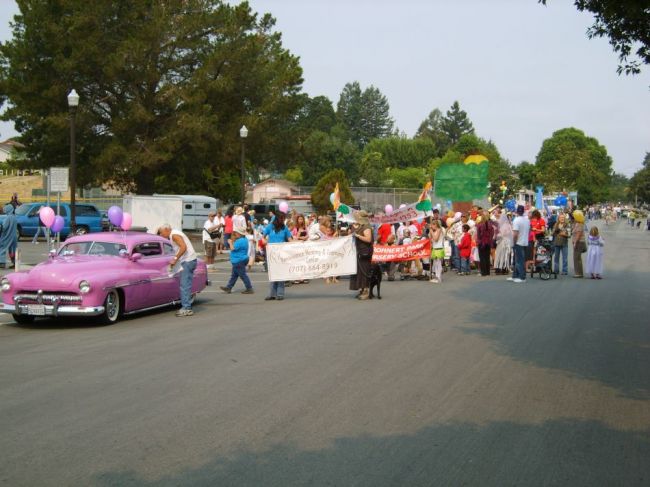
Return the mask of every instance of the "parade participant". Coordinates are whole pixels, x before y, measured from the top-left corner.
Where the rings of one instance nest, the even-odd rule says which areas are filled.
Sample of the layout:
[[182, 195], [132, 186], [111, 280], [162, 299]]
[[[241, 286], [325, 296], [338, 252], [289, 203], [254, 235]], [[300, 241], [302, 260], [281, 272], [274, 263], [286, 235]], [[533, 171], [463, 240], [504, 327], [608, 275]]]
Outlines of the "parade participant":
[[517, 216], [514, 220], [512, 226], [513, 230], [514, 250], [515, 259], [513, 275], [507, 279], [516, 283], [522, 283], [526, 281], [526, 272], [525, 268], [526, 252], [528, 244], [530, 229], [530, 223], [525, 213], [525, 209], [523, 205], [519, 205], [516, 210]]
[[303, 214], [298, 214], [296, 217], [294, 227], [292, 231], [292, 236], [294, 240], [305, 241], [309, 239], [307, 226], [306, 225], [305, 218]]
[[175, 315], [180, 317], [189, 316], [194, 314], [192, 308], [192, 287], [193, 277], [197, 264], [197, 255], [188, 237], [181, 230], [172, 229], [171, 224], [165, 223], [159, 228], [158, 232], [162, 237], [170, 240], [175, 255], [170, 263], [173, 269], [181, 268], [180, 285], [181, 308]]
[[207, 219], [204, 224], [202, 234], [202, 242], [203, 242], [206, 260], [206, 265], [213, 265], [215, 257], [217, 245], [215, 240], [221, 235], [221, 226], [215, 221], [216, 213], [210, 212]]
[[560, 273], [560, 254], [562, 259], [561, 275], [568, 275], [568, 248], [569, 226], [565, 213], [560, 213], [552, 230], [554, 255], [554, 270], [556, 273]]
[[574, 220], [571, 232], [572, 240], [573, 252], [574, 278], [583, 278], [583, 273], [582, 254], [587, 250], [586, 247], [584, 231], [584, 220], [585, 220], [583, 212], [579, 210], [575, 210], [572, 215]]
[[[282, 243], [292, 241], [292, 236], [289, 230], [285, 224], [285, 214], [279, 211], [274, 220], [268, 226], [264, 231], [267, 244]], [[275, 281], [270, 283], [270, 293], [264, 300], [283, 300], [285, 295], [285, 281]]]
[[238, 228], [247, 227], [247, 219], [243, 208], [241, 207], [236, 207], [234, 216], [232, 217], [233, 225], [234, 228]]
[[356, 298], [361, 300], [365, 300], [369, 299], [369, 292], [371, 273], [371, 263], [373, 251], [373, 237], [368, 218], [369, 214], [362, 210], [357, 213], [357, 223], [353, 225], [357, 255], [357, 274], [350, 277], [350, 290], [360, 291]]
[[596, 226], [592, 226], [589, 232], [589, 236], [587, 240], [588, 245], [586, 265], [586, 272], [591, 275], [591, 279], [602, 279], [603, 267], [603, 255], [604, 239], [600, 236], [598, 228]]
[[508, 274], [510, 271], [512, 259], [513, 247], [513, 234], [512, 225], [509, 216], [504, 212], [499, 213], [497, 242], [494, 262], [495, 274]]
[[216, 214], [214, 221], [215, 224], [219, 225], [221, 232], [221, 236], [213, 240], [215, 241], [216, 245], [216, 250], [218, 254], [223, 254], [224, 246], [224, 236], [225, 238], [224, 231], [225, 221], [222, 213], [219, 209]]
[[225, 286], [219, 288], [226, 293], [230, 294], [238, 278], [241, 279], [245, 287], [241, 294], [254, 294], [254, 290], [246, 269], [250, 259], [249, 248], [249, 242], [246, 236], [247, 232], [246, 226], [234, 226], [232, 234], [232, 245], [230, 255], [230, 260], [232, 268], [231, 272], [231, 276], [228, 282]]
[[462, 233], [460, 241], [458, 245], [459, 253], [461, 262], [460, 265], [460, 269], [459, 276], [470, 275], [470, 264], [471, 248], [472, 246], [471, 241], [471, 237], [469, 233], [470, 228], [469, 224], [465, 223], [462, 227]]
[[429, 237], [430, 237], [432, 246], [431, 255], [431, 267], [430, 271], [431, 275], [430, 282], [435, 283], [442, 283], [442, 263], [445, 257], [444, 246], [444, 232], [438, 219], [433, 219], [430, 225]]
[[[387, 274], [388, 281], [395, 281], [395, 273], [398, 267], [396, 262], [392, 261], [384, 263], [382, 267]], [[396, 243], [396, 237], [393, 233], [387, 237], [386, 245], [390, 246], [394, 246]]]
[[377, 232], [378, 236], [377, 242], [382, 245], [384, 245], [387, 243], [388, 237], [394, 233], [394, 228], [392, 224], [385, 223], [380, 225]]
[[537, 209], [532, 212], [532, 217], [530, 221], [531, 229], [534, 234], [535, 240], [542, 240], [544, 236], [546, 228], [546, 222], [542, 217], [540, 212]]
[[233, 224], [232, 217], [233, 219], [233, 214], [232, 210], [228, 210], [224, 219], [224, 225], [223, 236], [224, 248], [229, 251], [232, 247], [231, 242], [231, 236], [233, 229]]
[[8, 253], [10, 259], [13, 263], [18, 241], [17, 220], [15, 215], [14, 206], [11, 204], [6, 204], [3, 209], [4, 213], [6, 216], [0, 226], [0, 268], [5, 268], [8, 264], [6, 260]]
[[490, 276], [490, 264], [492, 244], [493, 244], [495, 235], [493, 224], [489, 217], [489, 213], [485, 210], [481, 216], [481, 220], [477, 227], [477, 242], [479, 257], [480, 276]]
[[451, 237], [452, 241], [452, 267], [456, 272], [460, 272], [460, 256], [458, 248], [458, 245], [462, 236], [462, 225], [467, 222], [467, 217], [465, 217], [465, 222], [462, 222], [462, 213], [456, 212], [453, 219], [453, 223], [449, 229], [448, 227], [448, 233]]

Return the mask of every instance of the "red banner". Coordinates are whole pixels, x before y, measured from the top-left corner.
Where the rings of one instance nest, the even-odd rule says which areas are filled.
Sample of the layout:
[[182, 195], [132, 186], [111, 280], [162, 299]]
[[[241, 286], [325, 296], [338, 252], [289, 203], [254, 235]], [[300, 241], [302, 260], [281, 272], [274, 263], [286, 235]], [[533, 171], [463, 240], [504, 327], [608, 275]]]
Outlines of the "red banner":
[[429, 239], [425, 239], [416, 241], [412, 243], [404, 245], [374, 245], [372, 261], [374, 263], [406, 261], [425, 258], [429, 258], [431, 253], [431, 243]]

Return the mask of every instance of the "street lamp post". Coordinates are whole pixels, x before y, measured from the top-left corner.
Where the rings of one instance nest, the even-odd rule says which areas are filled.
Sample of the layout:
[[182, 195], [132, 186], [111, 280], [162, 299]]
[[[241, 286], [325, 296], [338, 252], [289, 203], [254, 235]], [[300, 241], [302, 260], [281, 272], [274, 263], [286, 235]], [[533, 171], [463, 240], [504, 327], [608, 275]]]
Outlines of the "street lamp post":
[[76, 113], [79, 102], [79, 96], [74, 88], [73, 88], [67, 97], [70, 114], [70, 181], [71, 203], [71, 210], [70, 221], [71, 233], [73, 236], [76, 232], [76, 207], [75, 203], [76, 189], [76, 152], [75, 125]]
[[244, 124], [239, 130], [241, 141], [241, 204], [244, 205], [245, 201], [245, 140], [248, 134], [248, 130]]

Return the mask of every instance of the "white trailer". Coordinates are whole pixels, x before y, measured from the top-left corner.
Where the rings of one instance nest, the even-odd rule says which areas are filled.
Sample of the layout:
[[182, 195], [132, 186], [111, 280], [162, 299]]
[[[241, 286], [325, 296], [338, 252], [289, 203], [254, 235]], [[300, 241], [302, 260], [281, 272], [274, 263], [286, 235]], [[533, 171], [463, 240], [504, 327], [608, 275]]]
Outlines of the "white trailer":
[[201, 230], [210, 212], [216, 212], [221, 203], [216, 198], [200, 195], [164, 195], [154, 194], [155, 197], [174, 197], [181, 198], [183, 202], [182, 229], [186, 230]]
[[132, 226], [134, 229], [141, 228], [146, 228], [147, 233], [155, 233], [160, 226], [165, 223], [169, 223], [174, 228], [181, 229], [183, 221], [183, 199], [179, 196], [151, 196], [125, 195], [123, 198], [123, 210], [132, 215]]

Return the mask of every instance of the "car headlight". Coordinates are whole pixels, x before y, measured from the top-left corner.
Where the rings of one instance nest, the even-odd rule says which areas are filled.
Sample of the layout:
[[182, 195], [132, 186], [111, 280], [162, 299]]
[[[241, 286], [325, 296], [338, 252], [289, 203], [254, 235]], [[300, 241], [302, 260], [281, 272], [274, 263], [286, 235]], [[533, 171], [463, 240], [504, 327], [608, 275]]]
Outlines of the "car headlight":
[[86, 294], [86, 293], [90, 292], [91, 288], [90, 283], [87, 281], [84, 280], [79, 283], [79, 289], [82, 294]]
[[10, 290], [11, 288], [11, 284], [9, 280], [5, 277], [0, 281], [0, 289], [4, 292], [6, 292]]

